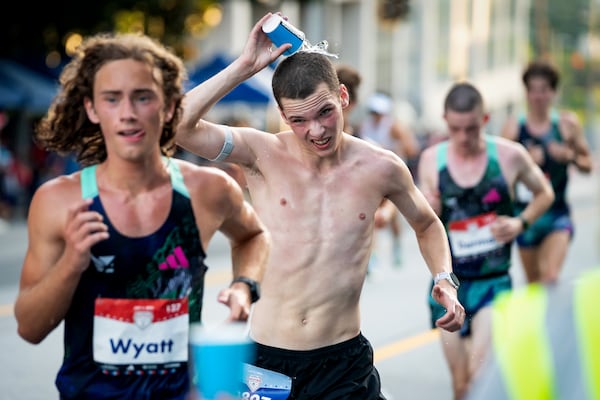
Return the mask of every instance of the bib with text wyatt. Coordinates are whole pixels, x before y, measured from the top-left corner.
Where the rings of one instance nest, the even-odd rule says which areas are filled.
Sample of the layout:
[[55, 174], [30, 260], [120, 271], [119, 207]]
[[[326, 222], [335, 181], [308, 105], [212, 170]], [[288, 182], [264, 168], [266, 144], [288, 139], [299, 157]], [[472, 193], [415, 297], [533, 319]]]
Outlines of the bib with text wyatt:
[[188, 344], [189, 328], [188, 299], [116, 299], [98, 298], [95, 302], [93, 337], [93, 358], [105, 374], [120, 375], [167, 374], [186, 364], [188, 359]]

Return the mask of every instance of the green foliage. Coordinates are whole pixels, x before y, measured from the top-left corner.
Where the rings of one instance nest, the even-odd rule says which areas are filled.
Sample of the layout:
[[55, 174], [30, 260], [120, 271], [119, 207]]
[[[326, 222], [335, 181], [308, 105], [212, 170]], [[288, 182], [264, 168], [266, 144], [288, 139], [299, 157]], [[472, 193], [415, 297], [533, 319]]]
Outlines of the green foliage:
[[588, 31], [588, 16], [589, 0], [571, 0], [567, 1], [561, 0], [548, 0], [548, 22], [550, 27], [556, 32], [558, 32], [569, 41], [571, 45], [575, 45], [576, 41], [580, 36]]
[[[598, 82], [590, 78], [590, 59], [581, 60], [581, 65], [576, 65], [578, 46], [580, 41], [589, 31], [591, 22], [589, 13], [590, 1], [596, 0], [536, 0], [531, 3], [533, 7], [532, 11], [531, 28], [532, 58], [548, 58], [557, 65], [561, 73], [560, 96], [560, 106], [574, 111], [582, 115], [585, 109], [587, 92], [589, 88]], [[545, 36], [540, 36], [539, 25], [540, 20], [545, 20], [548, 30]], [[544, 48], [539, 41], [543, 41], [549, 53], [539, 54]]]

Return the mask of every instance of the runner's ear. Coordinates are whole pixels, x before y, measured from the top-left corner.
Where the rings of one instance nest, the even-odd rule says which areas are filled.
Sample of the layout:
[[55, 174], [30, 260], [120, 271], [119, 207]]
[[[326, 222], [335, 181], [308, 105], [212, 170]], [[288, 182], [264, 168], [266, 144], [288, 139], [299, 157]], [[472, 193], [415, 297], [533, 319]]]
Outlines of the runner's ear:
[[91, 98], [85, 96], [84, 101], [84, 105], [88, 118], [92, 123], [97, 124], [99, 123], [99, 120], [95, 111], [93, 102]]

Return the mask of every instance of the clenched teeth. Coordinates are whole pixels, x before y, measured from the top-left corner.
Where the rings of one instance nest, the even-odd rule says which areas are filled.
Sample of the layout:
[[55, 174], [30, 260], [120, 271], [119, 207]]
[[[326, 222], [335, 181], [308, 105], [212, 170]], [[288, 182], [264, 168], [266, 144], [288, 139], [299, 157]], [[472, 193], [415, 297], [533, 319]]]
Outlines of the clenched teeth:
[[330, 139], [328, 138], [320, 140], [313, 140], [313, 144], [314, 143], [317, 145], [323, 145], [328, 143]]

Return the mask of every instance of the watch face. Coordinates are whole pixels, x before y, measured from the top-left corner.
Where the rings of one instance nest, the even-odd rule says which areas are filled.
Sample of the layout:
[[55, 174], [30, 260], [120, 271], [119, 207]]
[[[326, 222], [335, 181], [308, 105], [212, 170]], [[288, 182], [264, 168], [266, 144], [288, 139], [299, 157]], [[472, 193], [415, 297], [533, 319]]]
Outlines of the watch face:
[[257, 301], [259, 298], [260, 297], [259, 290], [257, 282], [253, 281], [250, 283], [249, 284], [251, 296], [251, 300], [253, 303]]
[[451, 278], [454, 283], [457, 287], [460, 286], [460, 282], [456, 275], [452, 272], [451, 271], [450, 276]]

